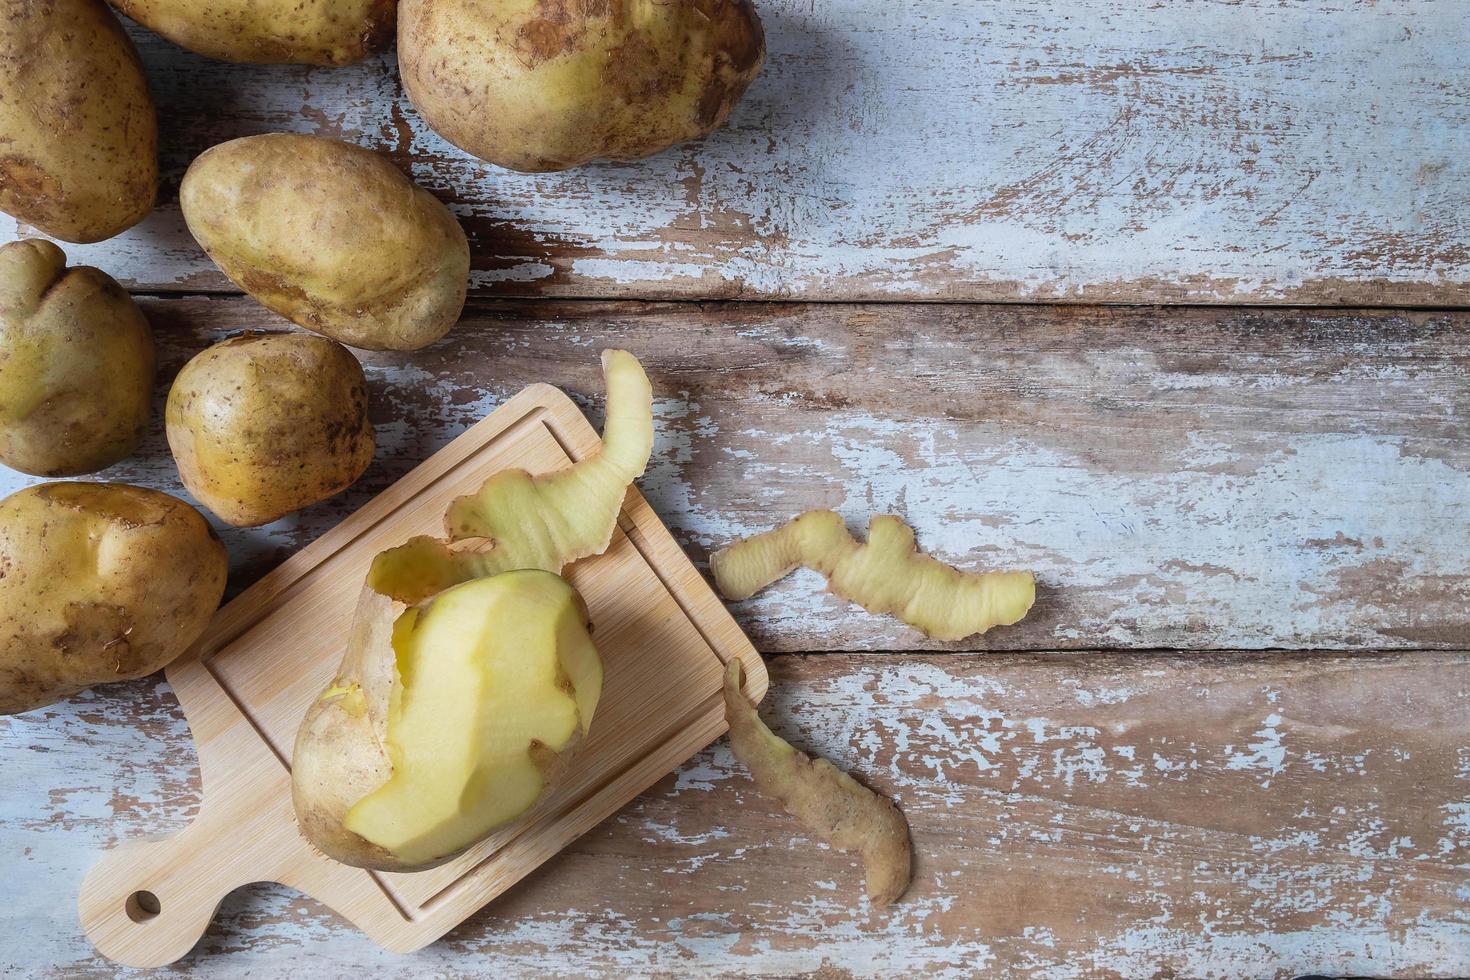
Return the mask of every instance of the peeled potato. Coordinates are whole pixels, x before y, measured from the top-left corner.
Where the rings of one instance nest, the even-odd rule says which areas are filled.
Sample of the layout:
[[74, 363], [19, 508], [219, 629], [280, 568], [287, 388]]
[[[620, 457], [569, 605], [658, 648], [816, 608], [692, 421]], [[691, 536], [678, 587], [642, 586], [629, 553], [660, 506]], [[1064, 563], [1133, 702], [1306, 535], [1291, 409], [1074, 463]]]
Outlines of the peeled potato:
[[345, 65], [360, 60], [387, 43], [394, 20], [396, 0], [162, 0], [109, 0], [119, 11], [188, 50], [224, 61], [259, 63], [302, 63], [329, 66]]
[[195, 498], [228, 523], [241, 527], [265, 524], [337, 493], [354, 483], [373, 459], [375, 435], [367, 414], [366, 380], [360, 365], [344, 347], [324, 338], [298, 333], [281, 334], [245, 334], [214, 345], [190, 360], [175, 379], [166, 404], [166, 432], [183, 484]]
[[73, 476], [104, 468], [128, 456], [143, 438], [149, 418], [155, 365], [154, 348], [148, 323], [129, 295], [105, 273], [91, 267], [66, 268], [63, 250], [47, 240], [31, 239], [0, 246], [0, 462], [22, 472], [44, 476]]
[[424, 120], [452, 143], [485, 160], [517, 171], [558, 171], [599, 159], [628, 160], [646, 157], [682, 141], [700, 137], [721, 126], [762, 65], [765, 51], [762, 27], [750, 0], [588, 0], [550, 3], [545, 0], [402, 0], [399, 10], [398, 55], [404, 89]]
[[349, 864], [388, 870], [416, 870], [442, 863], [529, 810], [540, 799], [590, 725], [602, 688], [602, 663], [591, 641], [585, 603], [562, 577], [542, 570], [518, 570], [469, 581], [444, 591], [421, 606], [406, 608], [370, 590], [365, 594], [348, 654], [333, 685], [311, 707], [299, 732], [293, 759], [293, 795], [301, 829], [328, 855]]
[[189, 168], [180, 187], [180, 205], [191, 233], [230, 279], [261, 303], [298, 324], [353, 347], [375, 350], [415, 350], [438, 340], [456, 323], [465, 302], [470, 259], [466, 236], [451, 212], [378, 153], [338, 141], [294, 134], [269, 134], [231, 140], [202, 153]]
[[344, 863], [384, 870], [416, 870], [442, 863], [528, 811], [554, 781], [591, 720], [601, 691], [602, 663], [589, 639], [586, 607], [558, 573], [571, 562], [607, 549], [630, 481], [644, 470], [652, 444], [652, 408], [649, 381], [636, 359], [624, 351], [603, 354], [609, 392], [602, 450], [552, 473], [531, 476], [518, 468], [493, 474], [477, 492], [452, 503], [445, 522], [455, 541], [419, 537], [376, 556], [362, 589], [344, 659], [335, 679], [312, 706], [299, 729], [293, 762], [293, 796], [299, 828], [319, 849]]
[[73, 242], [94, 242], [109, 238], [139, 222], [154, 206], [158, 174], [156, 114], [136, 51], [117, 20], [101, 0], [0, 0], [0, 209], [47, 235]]
[[118, 484], [69, 482], [35, 485], [0, 501], [0, 715], [32, 710], [99, 683], [141, 677], [164, 666], [186, 650], [206, 628], [221, 598], [227, 575], [226, 551], [199, 513], [185, 503], [160, 492]]

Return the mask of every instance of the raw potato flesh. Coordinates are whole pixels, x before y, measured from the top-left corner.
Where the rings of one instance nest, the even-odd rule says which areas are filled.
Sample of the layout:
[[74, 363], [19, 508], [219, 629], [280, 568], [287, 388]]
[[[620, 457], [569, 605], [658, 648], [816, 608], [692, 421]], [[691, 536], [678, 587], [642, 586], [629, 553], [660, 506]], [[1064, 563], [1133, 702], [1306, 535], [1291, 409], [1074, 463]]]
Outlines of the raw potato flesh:
[[762, 791], [780, 800], [785, 809], [814, 834], [837, 849], [860, 852], [864, 866], [868, 898], [879, 908], [889, 904], [903, 894], [911, 879], [911, 843], [907, 822], [896, 806], [823, 759], [808, 757], [774, 734], [760, 719], [756, 709], [741, 692], [742, 668], [739, 659], [729, 662], [724, 681], [724, 699], [732, 749]]
[[855, 542], [838, 514], [831, 511], [809, 511], [780, 528], [736, 543], [712, 555], [710, 568], [723, 595], [732, 600], [745, 599], [802, 565], [825, 574], [832, 592], [874, 613], [888, 613], [940, 641], [960, 640], [998, 625], [1011, 625], [1021, 620], [1035, 600], [1034, 576], [1024, 572], [965, 573], [917, 552], [914, 531], [895, 516], [884, 515], [871, 518], [867, 544]]
[[587, 630], [585, 608], [570, 585], [555, 574], [536, 570], [519, 570], [460, 584], [400, 618], [392, 631], [398, 673], [389, 704], [385, 745], [393, 776], [349, 809], [343, 826], [409, 864], [431, 863], [457, 853], [530, 809], [539, 799], [558, 760], [577, 734], [585, 735], [601, 692], [602, 666]]
[[[392, 832], [384, 795], [349, 821], [349, 812], [388, 784], [397, 772], [389, 751], [389, 724], [402, 639], [399, 629], [423, 622], [421, 612], [458, 588], [515, 570], [558, 572], [573, 560], [603, 551], [609, 543], [629, 482], [645, 468], [652, 445], [652, 396], [648, 380], [637, 360], [623, 351], [607, 351], [603, 357], [609, 392], [601, 451], [556, 473], [533, 478], [522, 470], [506, 471], [488, 480], [478, 493], [451, 505], [449, 526], [462, 540], [443, 541], [423, 536], [376, 556], [357, 606], [347, 653], [335, 679], [308, 711], [298, 735], [293, 760], [293, 799], [301, 832], [327, 855], [350, 865], [392, 871], [421, 870], [447, 861], [459, 851], [428, 857], [462, 832], [480, 835], [462, 842], [460, 851], [493, 829], [462, 815], [445, 819], [438, 830], [411, 841], [401, 829]], [[557, 754], [548, 749], [537, 753], [544, 783], [554, 780], [553, 754], [560, 765], [576, 743], [573, 739]], [[593, 703], [578, 705], [581, 722], [590, 722]], [[592, 687], [573, 684], [581, 701]]]
[[650, 383], [637, 359], [625, 351], [609, 350], [602, 357], [608, 393], [602, 447], [596, 454], [558, 471], [533, 477], [522, 469], [505, 470], [489, 478], [475, 494], [453, 501], [446, 516], [446, 531], [451, 539], [486, 538], [495, 541], [495, 551], [486, 557], [493, 569], [538, 568], [556, 572], [576, 560], [607, 550], [628, 485], [645, 470], [653, 444], [652, 396]]
[[[585, 604], [564, 579], [540, 570], [520, 570], [461, 583], [412, 608], [368, 587], [362, 593], [347, 654], [335, 680], [307, 711], [293, 753], [293, 799], [301, 831], [329, 857], [355, 866], [392, 871], [423, 870], [446, 862], [534, 805], [559, 772], [591, 722], [601, 689], [603, 667], [591, 642]], [[374, 563], [379, 573], [406, 590], [430, 552], [404, 547]]]

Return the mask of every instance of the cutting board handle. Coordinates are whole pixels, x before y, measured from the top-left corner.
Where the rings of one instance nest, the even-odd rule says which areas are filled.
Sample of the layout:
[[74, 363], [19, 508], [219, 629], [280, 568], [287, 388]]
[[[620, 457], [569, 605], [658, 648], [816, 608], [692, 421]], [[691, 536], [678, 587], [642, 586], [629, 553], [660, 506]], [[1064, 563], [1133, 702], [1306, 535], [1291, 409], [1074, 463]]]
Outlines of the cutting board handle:
[[[156, 967], [171, 963], [187, 954], [200, 941], [223, 899], [235, 888], [260, 880], [279, 880], [293, 861], [300, 862], [305, 846], [297, 834], [289, 808], [289, 784], [270, 793], [249, 792], [228, 799], [227, 805], [212, 807], [208, 792], [199, 817], [183, 831], [164, 837], [126, 841], [105, 854], [84, 879], [77, 904], [86, 936], [105, 957], [132, 967]], [[284, 814], [269, 799], [287, 800]]]
[[113, 960], [135, 968], [168, 965], [186, 954], [200, 941], [223, 899], [234, 889], [253, 880], [271, 863], [259, 852], [270, 844], [205, 809], [194, 823], [181, 832], [166, 837], [129, 840], [112, 849], [94, 866], [82, 884], [78, 904], [83, 930], [99, 952]]

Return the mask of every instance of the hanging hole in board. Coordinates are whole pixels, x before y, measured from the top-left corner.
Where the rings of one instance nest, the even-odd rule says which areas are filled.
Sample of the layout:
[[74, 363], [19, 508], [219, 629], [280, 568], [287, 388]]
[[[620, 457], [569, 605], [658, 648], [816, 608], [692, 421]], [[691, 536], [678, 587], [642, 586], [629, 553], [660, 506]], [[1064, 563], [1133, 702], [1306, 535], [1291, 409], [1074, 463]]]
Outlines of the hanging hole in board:
[[134, 923], [143, 923], [156, 917], [160, 911], [160, 904], [156, 895], [150, 891], [140, 890], [131, 894], [126, 901], [125, 909], [128, 916]]

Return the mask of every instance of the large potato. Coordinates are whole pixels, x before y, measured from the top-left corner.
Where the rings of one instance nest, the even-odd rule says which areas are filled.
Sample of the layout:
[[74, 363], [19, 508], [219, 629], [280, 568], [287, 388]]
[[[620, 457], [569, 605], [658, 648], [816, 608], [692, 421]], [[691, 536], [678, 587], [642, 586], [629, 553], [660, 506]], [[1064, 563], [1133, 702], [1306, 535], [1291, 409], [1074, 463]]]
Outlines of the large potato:
[[0, 715], [36, 709], [98, 683], [139, 677], [155, 671], [185, 651], [202, 633], [219, 603], [227, 577], [226, 551], [197, 510], [161, 492], [119, 484], [53, 483], [26, 488], [0, 502]]
[[0, 209], [49, 235], [74, 242], [95, 242], [112, 236], [140, 221], [154, 206], [158, 173], [156, 118], [138, 56], [117, 20], [101, 0], [0, 0]]
[[702, 136], [722, 124], [761, 66], [764, 56], [764, 33], [750, 0], [402, 0], [399, 10], [398, 60], [405, 90], [423, 118], [446, 139], [482, 159], [519, 171], [557, 171], [602, 158], [625, 160], [646, 157], [678, 142]]
[[65, 268], [66, 254], [49, 240], [33, 239], [0, 246], [0, 462], [24, 472], [47, 477], [90, 473], [123, 459], [137, 448], [148, 422], [155, 365], [154, 349], [147, 321], [127, 293], [105, 273], [90, 267]]
[[396, 0], [151, 0], [109, 0], [118, 10], [184, 48], [213, 58], [236, 62], [269, 63], [302, 63], [333, 66], [356, 62], [386, 43], [392, 28]]
[[241, 335], [212, 346], [189, 361], [175, 379], [166, 404], [166, 434], [185, 488], [220, 518], [238, 527], [264, 524], [340, 492], [355, 481], [372, 461], [375, 435], [367, 414], [366, 380], [359, 363], [344, 347], [327, 339], [304, 334], [255, 334]]
[[[301, 832], [328, 856], [355, 866], [397, 871], [419, 870], [440, 864], [527, 813], [560, 778], [589, 728], [602, 691], [603, 665], [591, 638], [586, 603], [562, 577], [542, 569], [520, 569], [463, 582], [424, 600], [418, 594], [387, 595], [365, 588], [339, 675], [311, 706], [298, 732], [293, 755], [293, 799]], [[413, 591], [413, 571], [389, 572]]]
[[232, 140], [204, 152], [187, 170], [179, 197], [187, 226], [208, 254], [235, 283], [263, 304], [300, 325], [355, 347], [377, 350], [415, 350], [441, 338], [458, 319], [466, 297], [469, 249], [462, 229], [447, 208], [377, 153], [334, 140], [291, 134], [270, 134]]

